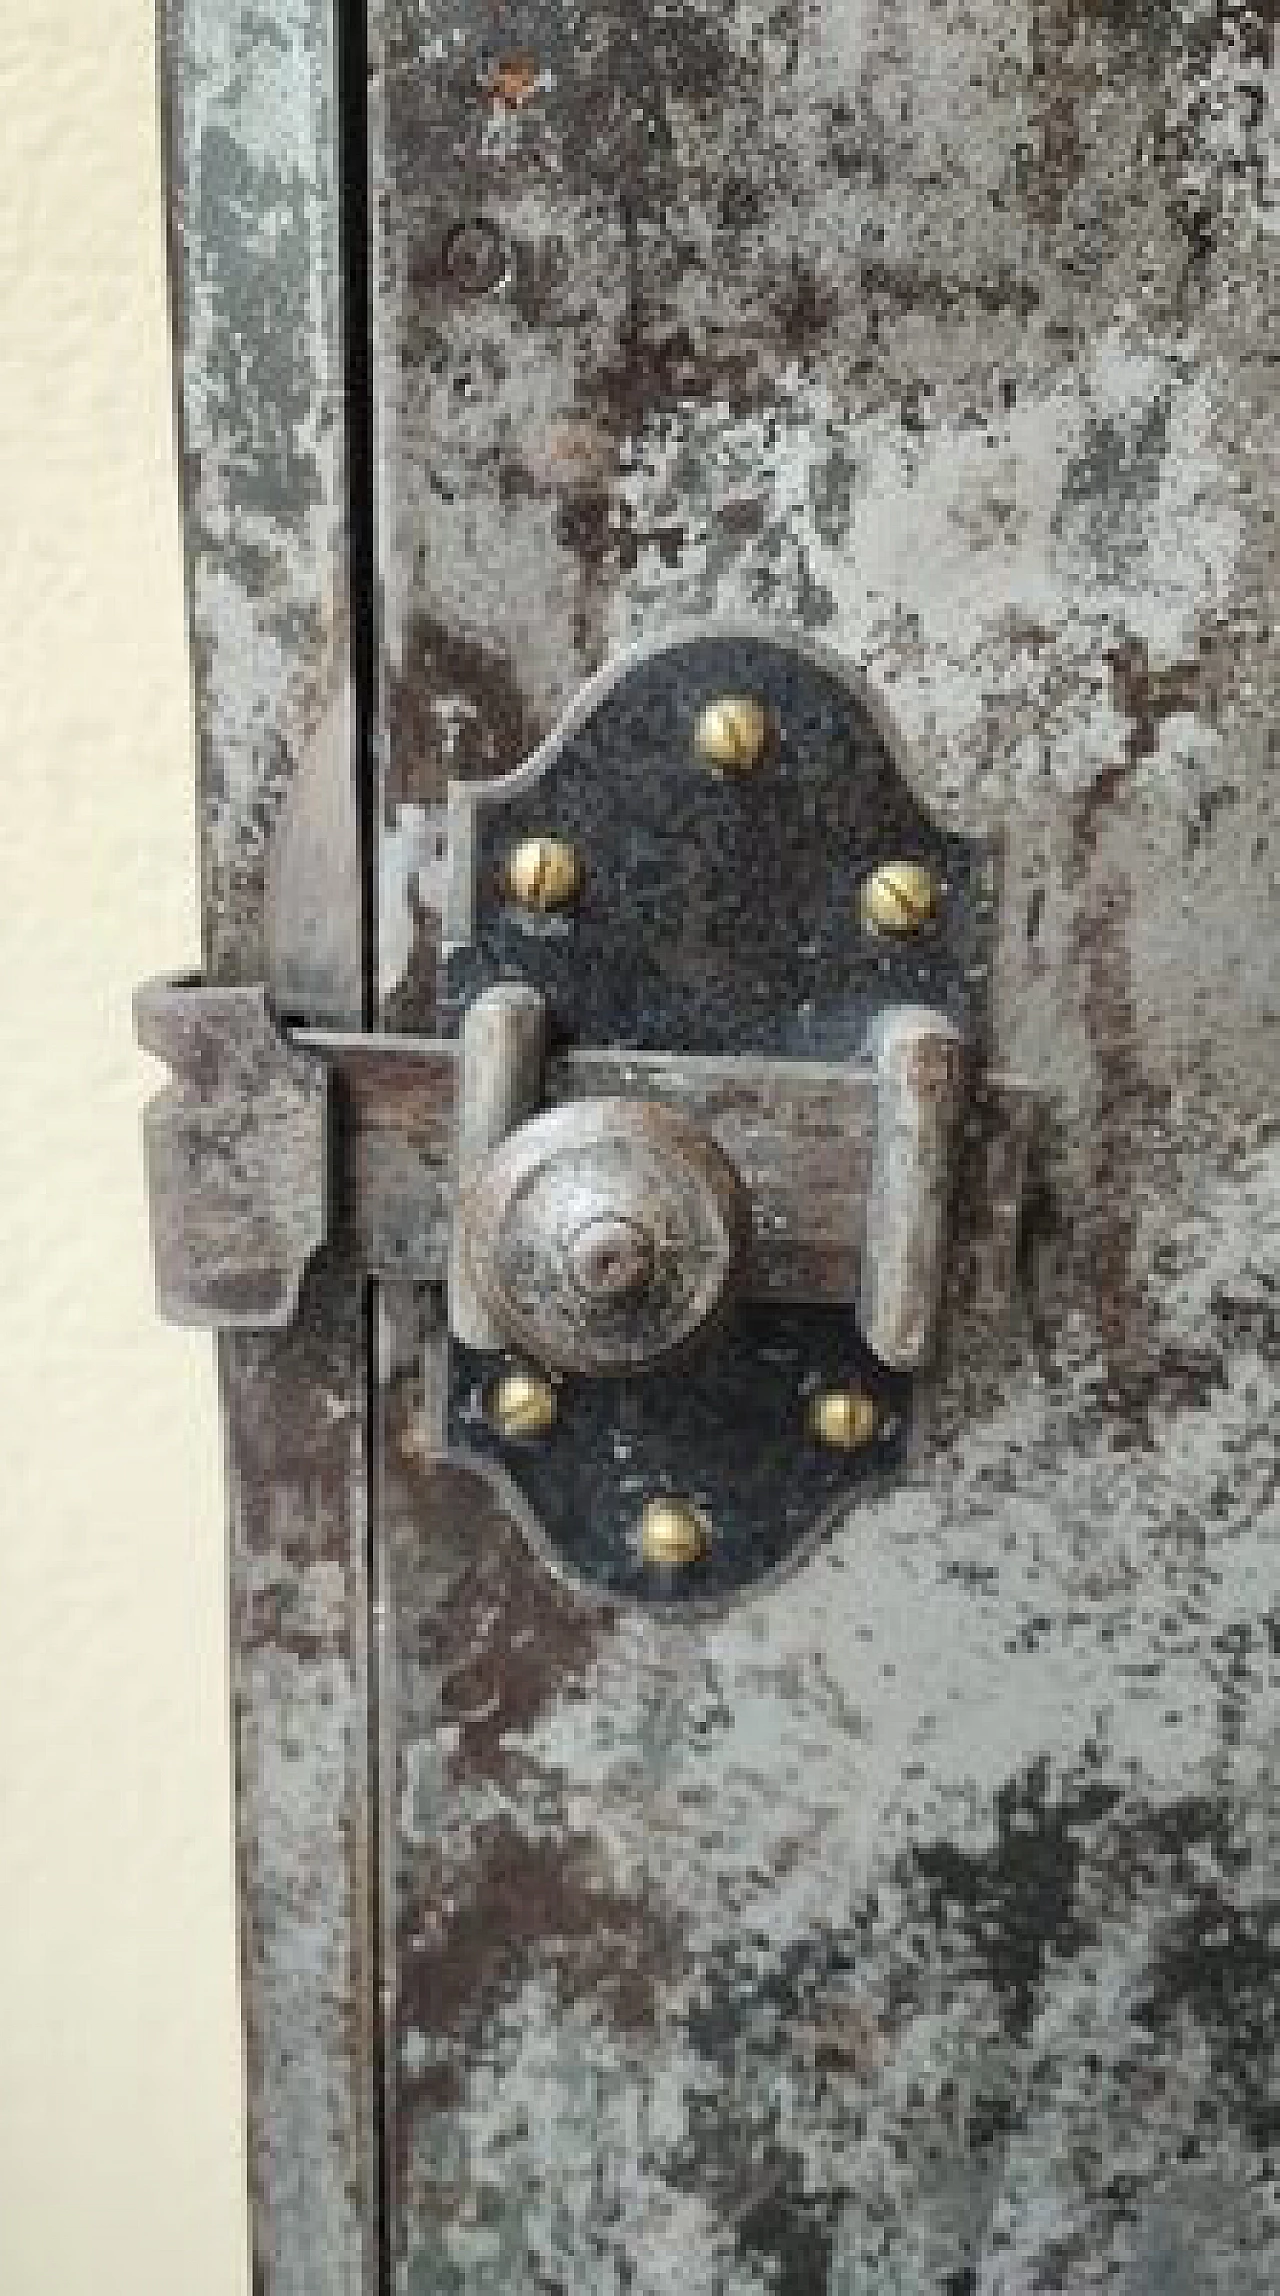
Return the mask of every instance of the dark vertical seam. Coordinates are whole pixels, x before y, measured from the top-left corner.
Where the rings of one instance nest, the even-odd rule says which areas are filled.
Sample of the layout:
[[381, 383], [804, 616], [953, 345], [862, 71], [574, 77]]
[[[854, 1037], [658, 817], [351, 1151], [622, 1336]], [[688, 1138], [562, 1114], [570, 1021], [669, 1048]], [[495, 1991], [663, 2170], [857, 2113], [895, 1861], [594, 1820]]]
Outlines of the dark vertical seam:
[[[343, 356], [346, 504], [354, 744], [361, 885], [361, 1026], [367, 1031], [377, 1027], [377, 911], [379, 788], [377, 764], [377, 598], [370, 276], [367, 0], [334, 0], [338, 104], [339, 230]], [[378, 2296], [391, 2296], [389, 2173], [386, 2137], [386, 2073], [382, 1899], [380, 1611], [378, 1298], [376, 1284], [367, 1283], [364, 1291], [365, 1453], [367, 1898], [365, 1907], [374, 2191], [370, 2196], [374, 2253], [372, 2285]]]

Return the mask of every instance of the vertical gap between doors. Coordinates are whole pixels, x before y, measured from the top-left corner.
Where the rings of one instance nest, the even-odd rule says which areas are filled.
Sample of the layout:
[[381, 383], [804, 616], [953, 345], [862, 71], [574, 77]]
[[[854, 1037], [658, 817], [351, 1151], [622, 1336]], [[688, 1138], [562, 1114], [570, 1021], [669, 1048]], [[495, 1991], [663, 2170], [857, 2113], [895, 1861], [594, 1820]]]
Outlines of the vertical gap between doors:
[[[379, 817], [375, 451], [372, 372], [367, 0], [334, 0], [339, 118], [339, 217], [345, 409], [346, 495], [353, 713], [362, 892], [362, 1027], [377, 1028], [378, 858]], [[390, 2296], [392, 2279], [385, 2036], [385, 1967], [382, 1894], [381, 1621], [378, 1311], [377, 1286], [365, 1286], [365, 1468], [367, 1760], [367, 1936], [373, 2172], [372, 2217], [373, 2268], [366, 2281], [376, 2296]]]

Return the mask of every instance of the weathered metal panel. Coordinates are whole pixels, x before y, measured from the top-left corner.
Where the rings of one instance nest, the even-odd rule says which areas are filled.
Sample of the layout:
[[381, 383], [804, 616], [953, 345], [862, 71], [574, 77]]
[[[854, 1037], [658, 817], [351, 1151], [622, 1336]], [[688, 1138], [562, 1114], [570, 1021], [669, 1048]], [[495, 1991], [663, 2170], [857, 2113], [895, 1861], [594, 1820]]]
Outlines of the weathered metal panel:
[[[205, 977], [224, 984], [265, 982], [278, 1002], [315, 1020], [359, 1023], [361, 1008], [360, 866], [350, 690], [334, 33], [329, 0], [168, 0], [162, 28], [176, 333], [179, 345], [189, 623], [195, 675]], [[362, 1286], [334, 1268], [304, 1285], [296, 1327], [280, 1335], [226, 1334], [218, 1344], [229, 1488], [232, 1660], [254, 2288], [262, 2296], [351, 2296], [376, 2284], [376, 2163], [368, 1815], [366, 1417], [368, 1377]]]
[[[1280, 1233], [1275, 818], [1276, 83], [1273, 12], [1264, 6], [947, 0], [434, 9], [377, 0], [373, 38], [384, 745], [380, 976], [391, 1024], [432, 1027], [445, 779], [514, 767], [604, 657], [676, 616], [747, 609], [813, 631], [864, 671], [921, 758], [921, 794], [943, 820], [1004, 842], [995, 1055], [1051, 1097], [1056, 1147], [1012, 1340], [958, 1293], [927, 1443], [801, 1570], [719, 1622], [680, 1625], [575, 1605], [473, 1485], [430, 1469], [442, 1375], [429, 1295], [399, 1297], [384, 1332], [388, 2073], [394, 2263], [406, 2290], [855, 2291], [1265, 2291], [1278, 2281], [1277, 1290]], [[991, 1166], [974, 1150], [961, 1217], [978, 1226]]]

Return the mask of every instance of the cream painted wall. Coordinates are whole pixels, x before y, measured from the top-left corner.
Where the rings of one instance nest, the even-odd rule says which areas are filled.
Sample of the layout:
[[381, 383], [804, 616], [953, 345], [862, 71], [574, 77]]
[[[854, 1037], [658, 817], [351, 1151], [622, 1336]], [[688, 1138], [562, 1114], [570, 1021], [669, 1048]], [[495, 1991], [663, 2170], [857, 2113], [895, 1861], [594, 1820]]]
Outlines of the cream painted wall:
[[6, 0], [0, 26], [0, 1015], [0, 1433], [0, 2290], [7, 2296], [240, 2296], [247, 2285], [230, 1825], [223, 1534], [211, 1342], [165, 1331], [152, 1316], [137, 1120], [155, 1071], [133, 1051], [129, 999], [136, 978], [193, 961], [197, 945], [193, 779], [169, 387], [151, 0]]

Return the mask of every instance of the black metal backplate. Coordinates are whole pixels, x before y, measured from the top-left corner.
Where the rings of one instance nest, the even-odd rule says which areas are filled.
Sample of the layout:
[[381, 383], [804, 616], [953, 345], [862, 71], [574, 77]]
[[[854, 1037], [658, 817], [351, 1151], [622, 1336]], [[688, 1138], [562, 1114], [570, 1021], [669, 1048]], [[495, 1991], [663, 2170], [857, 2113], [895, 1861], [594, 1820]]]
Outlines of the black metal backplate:
[[[603, 1592], [653, 1603], [718, 1603], [784, 1570], [848, 1496], [855, 1481], [881, 1474], [901, 1459], [911, 1384], [877, 1364], [857, 1339], [850, 1314], [840, 1309], [745, 1306], [691, 1356], [637, 1378], [562, 1382], [558, 1417], [547, 1436], [504, 1441], [492, 1427], [486, 1399], [505, 1362], [455, 1346], [452, 1357], [451, 1414], [457, 1445], [512, 1479], [550, 1551], [571, 1576]], [[637, 1535], [641, 1509], [651, 1497], [677, 1497], [705, 1513], [715, 1533], [704, 1559], [673, 1573], [645, 1562]], [[876, 1438], [855, 1457], [821, 1448], [806, 1429], [806, 1404], [819, 1389], [854, 1384], [880, 1408]]]
[[[519, 774], [485, 791], [478, 819], [474, 938], [445, 958], [440, 1022], [449, 1031], [476, 994], [499, 979], [523, 979], [543, 990], [557, 1041], [705, 1053], [840, 1058], [858, 1051], [873, 1012], [898, 1001], [932, 1004], [973, 1035], [975, 975], [981, 965], [982, 848], [931, 821], [897, 765], [887, 736], [856, 680], [835, 665], [786, 643], [731, 632], [673, 643], [636, 660], [569, 731], [547, 743], [534, 778]], [[540, 832], [566, 838], [578, 848], [585, 874], [582, 894], [568, 918], [533, 918], [503, 897], [502, 860], [513, 842]], [[944, 888], [934, 921], [906, 944], [870, 939], [859, 925], [859, 884], [880, 860], [923, 860]], [[704, 705], [725, 693], [763, 701], [777, 730], [771, 756], [756, 773], [717, 776], [697, 761], [693, 732]]]
[[[452, 1032], [474, 996], [501, 979], [525, 980], [546, 995], [552, 1044], [827, 1059], [858, 1056], [874, 1016], [892, 1003], [926, 1003], [946, 1013], [973, 1042], [983, 1035], [991, 892], [985, 850], [931, 821], [898, 765], [883, 721], [856, 679], [834, 662], [780, 641], [731, 629], [667, 641], [602, 682], [525, 768], [481, 792], [476, 823], [473, 938], [445, 952], [439, 1022]], [[666, 1605], [729, 1599], [781, 1570], [857, 1490], [900, 1458], [906, 1435], [911, 1383], [874, 1362], [858, 1338], [852, 1308], [742, 1306], [690, 1356], [629, 1381], [564, 1381], [554, 1431], [529, 1442], [498, 1436], [484, 1406], [503, 1361], [453, 1347], [448, 1392], [448, 1445], [505, 1474], [559, 1565], [600, 1592]], [[582, 893], [570, 913], [548, 917], [525, 913], [504, 895], [503, 862], [514, 843], [537, 834], [571, 841], [583, 865]], [[694, 729], [706, 704], [727, 694], [763, 701], [775, 728], [769, 756], [752, 774], [717, 776], [697, 758]], [[941, 888], [934, 917], [904, 940], [869, 934], [860, 920], [860, 885], [879, 861], [923, 861]], [[705, 1561], [674, 1574], [644, 1563], [637, 1528], [648, 1499], [676, 1496], [701, 1509], [715, 1529]], [[862, 1453], [823, 1450], [806, 1432], [806, 1401], [826, 1387], [857, 1388], [880, 1405], [880, 1432]]]

